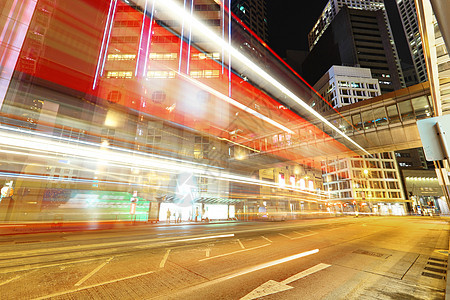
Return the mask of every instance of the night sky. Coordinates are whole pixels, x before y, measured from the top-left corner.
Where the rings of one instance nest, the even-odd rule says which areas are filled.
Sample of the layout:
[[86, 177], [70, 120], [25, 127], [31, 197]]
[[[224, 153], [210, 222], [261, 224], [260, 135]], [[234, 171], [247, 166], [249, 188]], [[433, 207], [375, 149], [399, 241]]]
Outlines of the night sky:
[[323, 10], [328, 0], [267, 0], [268, 9], [269, 35], [269, 46], [276, 51], [281, 56], [285, 56], [285, 49], [304, 50], [308, 50], [308, 43], [307, 36]]

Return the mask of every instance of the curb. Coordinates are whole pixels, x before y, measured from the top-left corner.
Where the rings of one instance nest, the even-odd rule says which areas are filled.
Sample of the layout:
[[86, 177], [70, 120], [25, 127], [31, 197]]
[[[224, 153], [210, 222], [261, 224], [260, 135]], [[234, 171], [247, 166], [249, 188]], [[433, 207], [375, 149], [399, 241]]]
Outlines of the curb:
[[143, 221], [139, 222], [127, 221], [119, 222], [115, 221], [105, 222], [76, 222], [54, 223], [28, 223], [14, 224], [0, 223], [0, 236], [8, 235], [29, 234], [43, 233], [62, 232], [71, 232], [91, 230], [103, 230], [118, 229], [128, 227], [143, 227], [166, 226], [198, 225], [218, 224], [237, 223], [241, 221], [232, 220], [234, 221], [198, 222], [166, 223], [167, 222], [145, 222]]

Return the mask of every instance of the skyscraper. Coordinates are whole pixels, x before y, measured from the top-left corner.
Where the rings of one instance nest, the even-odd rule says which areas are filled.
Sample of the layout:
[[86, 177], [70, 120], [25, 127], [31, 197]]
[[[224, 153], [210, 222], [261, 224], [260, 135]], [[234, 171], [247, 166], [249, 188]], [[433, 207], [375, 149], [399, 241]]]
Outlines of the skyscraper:
[[426, 64], [424, 58], [422, 45], [422, 41], [419, 30], [418, 25], [417, 14], [414, 2], [414, 0], [397, 0], [397, 5], [403, 25], [403, 29], [408, 43], [416, 74], [419, 82], [427, 81], [428, 77], [427, 76]]
[[241, 20], [265, 42], [269, 41], [268, 40], [268, 30], [267, 19], [266, 4], [266, 0], [232, 0], [232, 12]]
[[[308, 35], [309, 49], [311, 51], [317, 43], [328, 27], [342, 8], [345, 6], [351, 9], [359, 10], [374, 11], [380, 10], [383, 14], [384, 20], [388, 33], [388, 37], [394, 57], [397, 71], [402, 87], [406, 86], [405, 85], [402, 73], [400, 62], [394, 41], [393, 36], [388, 17], [383, 0], [330, 0], [327, 4], [318, 20]], [[367, 24], [360, 24], [364, 27], [367, 27]]]
[[334, 65], [338, 65], [367, 68], [371, 70], [372, 77], [379, 81], [380, 88], [382, 93], [390, 92], [401, 88], [402, 86], [398, 70], [396, 66], [395, 54], [392, 49], [392, 45], [389, 41], [389, 32], [386, 26], [384, 14], [381, 10], [375, 10], [351, 9], [344, 5], [337, 15], [333, 17], [333, 21], [329, 24], [320, 36], [303, 64], [303, 75], [307, 81], [313, 84], [318, 80]]

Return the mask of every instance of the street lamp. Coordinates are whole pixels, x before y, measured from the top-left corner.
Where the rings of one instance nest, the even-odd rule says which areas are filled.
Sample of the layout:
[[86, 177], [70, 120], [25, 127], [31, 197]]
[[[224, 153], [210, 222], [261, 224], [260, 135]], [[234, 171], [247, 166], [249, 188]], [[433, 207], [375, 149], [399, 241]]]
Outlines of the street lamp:
[[[364, 194], [364, 198], [363, 199], [365, 203], [367, 199], [365, 198], [370, 198], [372, 193], [371, 194], [370, 180], [369, 182], [370, 174], [370, 173], [368, 169], [364, 169], [363, 172], [364, 176], [366, 180], [366, 182]], [[371, 210], [370, 199], [369, 200], [367, 204], [370, 210]]]

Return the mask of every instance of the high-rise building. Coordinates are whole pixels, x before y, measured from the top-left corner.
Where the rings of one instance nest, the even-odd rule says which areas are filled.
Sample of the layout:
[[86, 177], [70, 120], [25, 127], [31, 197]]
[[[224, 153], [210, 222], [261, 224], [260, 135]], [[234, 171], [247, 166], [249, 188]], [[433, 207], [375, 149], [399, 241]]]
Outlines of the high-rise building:
[[403, 25], [403, 29], [408, 42], [409, 48], [413, 62], [414, 66], [419, 82], [427, 81], [428, 78], [427, 75], [426, 65], [423, 53], [422, 42], [419, 30], [418, 23], [417, 14], [415, 5], [414, 0], [397, 0], [397, 5]]
[[[422, 45], [422, 39], [419, 28], [417, 16], [417, 12], [414, 0], [398, 0], [397, 3], [398, 10], [402, 21], [403, 27], [413, 62], [415, 72], [419, 82], [423, 82], [428, 80], [427, 70]], [[438, 24], [436, 18], [433, 17], [434, 21], [434, 31], [435, 41], [434, 43], [436, 51], [438, 71], [440, 79], [450, 77], [450, 58], [448, 54], [448, 50], [445, 44]], [[446, 86], [441, 86], [440, 89], [443, 111], [448, 111], [450, 106], [450, 94], [448, 85]], [[434, 51], [431, 48], [430, 51]]]
[[332, 66], [328, 71], [313, 87], [331, 104], [331, 106], [323, 101], [315, 102], [311, 104], [318, 112], [324, 112], [333, 108], [340, 108], [340, 107], [375, 97], [381, 94], [379, 84], [377, 79], [372, 78], [370, 69], [344, 66]]
[[[394, 61], [402, 87], [406, 86], [405, 85], [403, 78], [399, 57], [397, 51], [394, 41], [392, 32], [388, 17], [383, 0], [329, 0], [324, 9], [321, 15], [308, 35], [309, 47], [310, 51], [314, 48], [323, 34], [342, 8], [346, 7], [357, 10], [374, 11], [381, 11], [383, 15], [383, 20], [387, 30], [388, 36], [388, 40], [394, 56]], [[368, 29], [371, 25], [361, 20], [360, 29]]]
[[381, 92], [385, 93], [400, 89], [402, 86], [400, 75], [396, 66], [396, 58], [390, 39], [390, 34], [385, 22], [385, 17], [382, 10], [373, 10], [353, 9], [343, 6], [333, 20], [320, 35], [320, 37], [312, 49], [302, 66], [303, 75], [306, 80], [312, 83], [317, 82], [328, 70], [332, 65], [356, 66], [364, 68], [369, 68], [373, 77], [379, 81]]
[[268, 40], [268, 26], [267, 21], [266, 0], [232, 0], [232, 12], [241, 20], [253, 31], [265, 42], [269, 41]]

